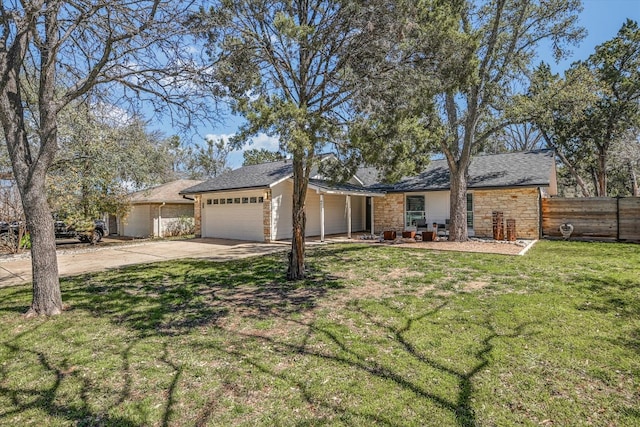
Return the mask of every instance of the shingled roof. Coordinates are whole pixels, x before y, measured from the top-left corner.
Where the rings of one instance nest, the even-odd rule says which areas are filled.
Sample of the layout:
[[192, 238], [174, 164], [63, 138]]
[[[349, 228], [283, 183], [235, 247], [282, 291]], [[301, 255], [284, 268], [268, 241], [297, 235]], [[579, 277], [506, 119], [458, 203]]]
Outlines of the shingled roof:
[[[483, 188], [530, 186], [549, 186], [555, 164], [555, 157], [552, 150], [536, 150], [534, 151], [475, 156], [470, 165], [468, 188], [474, 189]], [[179, 194], [195, 194], [209, 192], [261, 188], [266, 188], [280, 181], [291, 177], [293, 173], [291, 160], [281, 161], [244, 166], [183, 190]], [[425, 171], [416, 176], [405, 178], [395, 184], [380, 184], [377, 172], [374, 168], [362, 168], [355, 175], [364, 183], [364, 188], [358, 187], [373, 192], [392, 192], [448, 190], [450, 187], [450, 174], [446, 160], [433, 160]], [[330, 186], [345, 191], [355, 191], [356, 187], [345, 184], [341, 188], [324, 181], [322, 187]], [[314, 180], [315, 186], [320, 186], [322, 181]]]
[[[469, 170], [468, 188], [472, 189], [506, 187], [539, 186], [549, 186], [555, 166], [555, 156], [553, 150], [534, 150], [536, 151], [518, 152], [476, 156], [472, 160]], [[394, 184], [375, 184], [370, 188], [392, 192], [427, 191], [446, 190], [450, 189], [450, 172], [445, 159], [432, 161], [425, 171], [415, 176], [405, 178]]]
[[201, 180], [190, 180], [182, 179], [163, 184], [155, 187], [139, 191], [131, 194], [130, 199], [131, 203], [137, 204], [148, 203], [193, 203], [193, 200], [184, 199], [179, 193], [184, 189], [193, 186], [202, 182]]
[[280, 161], [245, 166], [230, 171], [194, 186], [184, 189], [180, 194], [194, 194], [208, 192], [257, 188], [265, 188], [274, 183], [292, 176], [293, 170], [291, 160], [284, 160]]

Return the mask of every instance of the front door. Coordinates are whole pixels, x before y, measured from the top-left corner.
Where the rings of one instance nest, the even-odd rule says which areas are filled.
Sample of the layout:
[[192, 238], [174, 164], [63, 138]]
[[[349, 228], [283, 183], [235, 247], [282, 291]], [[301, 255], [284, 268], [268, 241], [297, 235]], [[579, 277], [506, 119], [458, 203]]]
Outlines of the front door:
[[366, 210], [365, 217], [366, 215], [365, 226], [365, 230], [372, 232], [371, 221], [371, 201], [372, 203], [371, 197], [366, 197]]

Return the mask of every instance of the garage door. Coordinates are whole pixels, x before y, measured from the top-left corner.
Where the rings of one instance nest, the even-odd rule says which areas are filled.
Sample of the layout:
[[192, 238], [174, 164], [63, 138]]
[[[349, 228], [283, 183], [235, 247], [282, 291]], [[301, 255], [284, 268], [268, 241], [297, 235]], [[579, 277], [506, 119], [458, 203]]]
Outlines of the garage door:
[[122, 226], [122, 235], [125, 236], [145, 238], [151, 236], [151, 226], [150, 205], [134, 205], [129, 214], [123, 221]]
[[264, 241], [263, 218], [263, 205], [262, 192], [241, 192], [243, 193], [211, 194], [203, 196], [202, 236], [220, 238], [257, 241]]

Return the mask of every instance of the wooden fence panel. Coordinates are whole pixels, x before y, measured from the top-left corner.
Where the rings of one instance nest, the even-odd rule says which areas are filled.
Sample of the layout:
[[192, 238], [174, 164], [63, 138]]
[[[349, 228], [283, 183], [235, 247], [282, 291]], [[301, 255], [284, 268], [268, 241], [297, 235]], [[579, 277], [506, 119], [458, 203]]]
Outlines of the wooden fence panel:
[[619, 208], [620, 210], [619, 239], [624, 240], [629, 240], [640, 241], [640, 197], [620, 198]]
[[542, 216], [542, 235], [549, 237], [562, 237], [559, 228], [562, 223], [571, 223], [574, 228], [571, 238], [584, 238], [602, 240], [640, 240], [640, 198], [636, 197], [618, 198], [545, 198], [541, 200]]

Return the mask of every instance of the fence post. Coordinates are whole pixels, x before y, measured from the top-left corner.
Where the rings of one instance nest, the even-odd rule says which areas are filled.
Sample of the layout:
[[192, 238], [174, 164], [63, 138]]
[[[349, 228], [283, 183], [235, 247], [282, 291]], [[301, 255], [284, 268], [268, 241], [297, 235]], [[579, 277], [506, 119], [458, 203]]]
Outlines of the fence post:
[[618, 195], [616, 198], [617, 203], [616, 204], [616, 229], [617, 227], [616, 234], [616, 241], [620, 241], [620, 202], [621, 196]]
[[543, 204], [542, 189], [538, 187], [538, 217], [539, 235], [538, 239], [542, 239], [544, 235], [543, 230]]

